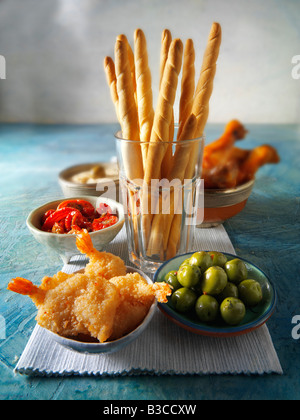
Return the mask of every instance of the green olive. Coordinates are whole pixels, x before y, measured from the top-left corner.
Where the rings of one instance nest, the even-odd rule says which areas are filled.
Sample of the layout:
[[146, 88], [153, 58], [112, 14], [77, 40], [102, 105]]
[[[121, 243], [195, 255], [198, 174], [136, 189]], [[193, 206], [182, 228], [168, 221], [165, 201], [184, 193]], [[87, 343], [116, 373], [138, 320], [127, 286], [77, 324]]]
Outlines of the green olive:
[[188, 264], [180, 267], [179, 271], [177, 273], [177, 278], [179, 283], [184, 287], [191, 287], [196, 286], [199, 281], [201, 277], [201, 272], [200, 268], [194, 265], [188, 265]]
[[221, 293], [224, 289], [227, 283], [227, 276], [224, 270], [220, 267], [216, 266], [212, 266], [206, 270], [203, 276], [202, 285], [201, 285], [203, 293], [206, 294], [213, 295], [217, 295]]
[[180, 264], [179, 269], [183, 266], [188, 265], [190, 265], [190, 258], [186, 259]]
[[221, 303], [220, 308], [221, 315], [223, 319], [227, 324], [232, 325], [237, 325], [243, 321], [246, 311], [244, 303], [239, 299], [232, 297], [228, 297]]
[[211, 265], [216, 266], [224, 267], [225, 263], [227, 262], [227, 258], [223, 253], [215, 251], [211, 251], [207, 253], [210, 255], [210, 256], [212, 263]]
[[233, 297], [237, 298], [239, 297], [238, 288], [234, 283], [228, 282], [227, 283], [225, 287], [222, 292], [218, 295], [216, 297], [219, 302], [222, 302], [225, 298], [229, 297]]
[[194, 286], [190, 287], [190, 289], [194, 291], [197, 295], [198, 296], [202, 295], [202, 290], [201, 281], [200, 281]]
[[260, 285], [257, 281], [250, 279], [246, 279], [239, 284], [238, 288], [240, 299], [244, 302], [246, 306], [251, 307], [255, 306], [260, 303], [263, 297], [262, 289]]
[[191, 289], [184, 287], [182, 287], [174, 292], [172, 295], [171, 299], [172, 303], [173, 304], [175, 309], [180, 312], [185, 313], [189, 311], [194, 307], [197, 297], [197, 296]]
[[246, 279], [248, 274], [247, 269], [245, 263], [241, 260], [237, 258], [231, 260], [226, 262], [225, 267], [224, 266], [229, 281], [238, 284], [242, 281]]
[[195, 265], [196, 265], [200, 268], [202, 272], [206, 271], [211, 265], [212, 267], [212, 260], [210, 256], [207, 252], [203, 251], [197, 251], [199, 252], [195, 252], [190, 258], [190, 264]]
[[180, 283], [178, 282], [177, 275], [177, 271], [171, 271], [165, 275], [164, 281], [171, 286], [173, 291], [174, 291], [182, 287]]
[[217, 317], [219, 312], [219, 305], [217, 301], [213, 296], [207, 295], [201, 295], [197, 300], [195, 305], [195, 309], [197, 316], [201, 322], [210, 322], [214, 321]]

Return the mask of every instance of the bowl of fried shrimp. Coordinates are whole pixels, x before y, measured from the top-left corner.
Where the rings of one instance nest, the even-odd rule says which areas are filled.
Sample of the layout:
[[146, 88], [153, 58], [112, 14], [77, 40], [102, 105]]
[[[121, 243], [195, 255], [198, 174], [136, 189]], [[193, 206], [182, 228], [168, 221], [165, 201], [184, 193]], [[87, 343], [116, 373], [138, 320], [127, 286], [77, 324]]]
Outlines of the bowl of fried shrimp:
[[[43, 245], [52, 249], [59, 254], [64, 264], [68, 263], [72, 256], [79, 254], [76, 244], [76, 235], [83, 229], [87, 229], [91, 236], [92, 241], [96, 249], [100, 251], [104, 249], [113, 240], [123, 227], [124, 221], [124, 210], [123, 205], [114, 200], [106, 198], [90, 196], [69, 198], [68, 200], [62, 199], [49, 202], [33, 210], [29, 215], [26, 222], [28, 228], [36, 240]], [[94, 211], [94, 219], [91, 223], [91, 218], [86, 217], [84, 211]], [[69, 225], [69, 230], [64, 229], [67, 224]], [[102, 212], [107, 212], [100, 215], [100, 208]], [[94, 225], [96, 230], [91, 230]], [[98, 223], [101, 219], [103, 223]], [[67, 207], [60, 208], [62, 205]]]
[[20, 277], [12, 279], [8, 285], [10, 291], [30, 297], [37, 308], [36, 320], [39, 326], [44, 329], [53, 341], [71, 350], [82, 353], [112, 353], [120, 350], [139, 337], [151, 321], [157, 306], [157, 302], [167, 302], [167, 297], [171, 295], [171, 290], [169, 285], [165, 283], [153, 283], [149, 277], [139, 270], [125, 265], [124, 261], [119, 256], [106, 252], [96, 250], [93, 245], [90, 234], [84, 230], [77, 235], [76, 242], [79, 252], [86, 255], [89, 261], [83, 269], [69, 274], [60, 271], [52, 276], [44, 276], [39, 287], [27, 279]]
[[[121, 350], [139, 337], [143, 333], [150, 323], [157, 307], [157, 300], [154, 299], [144, 318], [138, 326], [134, 327], [131, 331], [120, 337], [116, 334], [117, 339], [113, 337], [104, 342], [100, 342], [97, 338], [92, 337], [88, 334], [79, 334], [73, 337], [65, 337], [56, 333], [55, 333], [48, 329], [44, 329], [50, 337], [53, 340], [64, 347], [76, 352], [88, 354], [107, 353], [114, 353]], [[151, 286], [152, 282], [149, 277], [137, 269], [127, 266], [126, 265], [126, 270], [128, 278], [136, 278], [135, 274], [137, 274]], [[125, 308], [122, 315], [128, 318], [134, 318], [134, 313], [126, 313]], [[138, 310], [132, 306], [132, 311]], [[135, 321], [132, 321], [132, 325], [135, 325]], [[132, 328], [130, 325], [128, 329]]]

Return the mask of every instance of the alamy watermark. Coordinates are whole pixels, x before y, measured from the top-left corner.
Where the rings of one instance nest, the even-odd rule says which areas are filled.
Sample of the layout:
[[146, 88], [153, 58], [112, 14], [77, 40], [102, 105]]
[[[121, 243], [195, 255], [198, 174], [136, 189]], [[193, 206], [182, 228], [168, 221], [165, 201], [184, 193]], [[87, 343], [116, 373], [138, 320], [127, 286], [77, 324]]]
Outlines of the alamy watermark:
[[199, 179], [191, 180], [189, 179], [182, 181], [178, 179], [169, 180], [165, 179], [152, 179], [150, 186], [146, 185], [142, 179], [129, 180], [120, 176], [119, 183], [120, 190], [119, 192], [119, 198], [116, 183], [110, 179], [103, 179], [97, 186], [96, 191], [103, 192], [100, 197], [121, 201], [124, 206], [124, 213], [128, 215], [133, 214], [153, 215], [158, 214], [168, 215], [185, 214], [185, 225], [197, 225], [202, 223], [204, 218], [204, 179]]
[[291, 323], [294, 325], [295, 325], [292, 330], [292, 332], [291, 334], [293, 339], [296, 340], [300, 339], [300, 315], [295, 315], [292, 319]]
[[296, 55], [292, 57], [291, 63], [296, 65], [292, 68], [292, 77], [295, 81], [296, 80], [300, 79], [300, 55]]
[[2, 55], [0, 55], [0, 79], [6, 79], [6, 60], [4, 56]]

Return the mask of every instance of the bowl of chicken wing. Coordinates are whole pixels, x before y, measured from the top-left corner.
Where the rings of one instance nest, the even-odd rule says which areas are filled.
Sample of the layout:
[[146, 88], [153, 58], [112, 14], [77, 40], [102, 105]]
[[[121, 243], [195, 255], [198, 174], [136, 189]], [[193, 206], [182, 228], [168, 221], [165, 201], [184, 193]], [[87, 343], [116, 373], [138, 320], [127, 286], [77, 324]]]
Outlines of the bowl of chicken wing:
[[76, 242], [79, 251], [87, 256], [89, 260], [88, 264], [81, 270], [68, 274], [60, 271], [51, 277], [47, 276], [42, 279], [40, 286], [36, 285], [29, 280], [21, 277], [13, 278], [8, 285], [8, 289], [13, 292], [30, 297], [37, 308], [36, 320], [39, 326], [43, 328], [55, 342], [71, 350], [82, 353], [112, 353], [120, 350], [139, 337], [149, 324], [156, 310], [157, 302], [167, 302], [167, 297], [171, 295], [171, 287], [166, 283], [154, 283], [142, 272], [132, 267], [126, 266], [124, 262], [119, 256], [107, 252], [95, 250], [89, 232], [83, 230], [77, 235]]
[[202, 176], [204, 180], [204, 217], [203, 222], [199, 227], [208, 227], [215, 226], [236, 215], [243, 210], [252, 191], [255, 181], [255, 175], [261, 166], [268, 164], [277, 164], [280, 160], [279, 156], [275, 148], [268, 144], [260, 145], [250, 150], [243, 149], [236, 146], [236, 142], [243, 140], [246, 136], [248, 132], [242, 123], [237, 120], [231, 120], [225, 127], [223, 134], [216, 140], [205, 146], [203, 155]]

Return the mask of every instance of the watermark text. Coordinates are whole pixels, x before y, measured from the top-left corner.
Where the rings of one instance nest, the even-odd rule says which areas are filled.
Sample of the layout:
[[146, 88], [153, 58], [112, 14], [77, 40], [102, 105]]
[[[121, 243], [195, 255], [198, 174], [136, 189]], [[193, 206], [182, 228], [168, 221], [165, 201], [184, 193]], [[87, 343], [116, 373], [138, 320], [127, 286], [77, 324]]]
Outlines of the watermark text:
[[291, 61], [293, 65], [294, 63], [295, 65], [292, 70], [292, 77], [295, 81], [296, 80], [300, 79], [300, 55], [297, 55], [293, 56]]
[[293, 327], [291, 335], [294, 340], [299, 340], [300, 338], [300, 315], [296, 315], [292, 318], [292, 322], [293, 326], [295, 323], [295, 326]]
[[1, 314], [0, 317], [0, 340], [2, 340], [6, 339], [6, 323], [4, 318]]
[[6, 60], [4, 56], [2, 55], [0, 55], [0, 79], [6, 79]]

